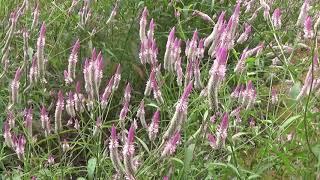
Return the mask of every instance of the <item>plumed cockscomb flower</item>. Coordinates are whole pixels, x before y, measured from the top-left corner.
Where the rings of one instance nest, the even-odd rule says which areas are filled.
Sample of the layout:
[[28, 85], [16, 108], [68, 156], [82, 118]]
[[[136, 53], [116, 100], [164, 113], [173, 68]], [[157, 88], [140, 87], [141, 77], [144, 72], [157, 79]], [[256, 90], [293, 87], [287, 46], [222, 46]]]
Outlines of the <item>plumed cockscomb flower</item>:
[[171, 52], [174, 46], [175, 37], [174, 33], [175, 35], [175, 27], [173, 27], [170, 32], [168, 37], [166, 45], [166, 49], [164, 57], [164, 69], [169, 69], [169, 65], [171, 64], [170, 60], [171, 62], [170, 55], [171, 57]]
[[304, 23], [304, 38], [309, 39], [313, 38], [314, 34], [313, 31], [312, 22], [312, 18], [309, 16], [308, 15]]
[[65, 80], [67, 84], [72, 83], [76, 76], [76, 64], [78, 60], [78, 54], [80, 46], [80, 43], [79, 38], [74, 44], [68, 60], [68, 68], [66, 72], [65, 70]]
[[116, 169], [117, 173], [124, 173], [124, 169], [122, 163], [121, 163], [119, 154], [118, 149], [119, 145], [118, 140], [116, 129], [117, 128], [113, 125], [112, 124], [111, 133], [110, 142], [109, 144], [110, 158], [115, 169]]
[[281, 21], [281, 10], [278, 8], [274, 10], [272, 17], [272, 21], [273, 25], [275, 28], [276, 29], [280, 29], [282, 24]]
[[26, 139], [25, 138], [23, 135], [18, 135], [20, 136], [15, 137], [14, 145], [15, 149], [15, 151], [19, 159], [22, 160], [24, 158], [25, 150]]
[[220, 123], [219, 127], [218, 127], [216, 135], [217, 139], [217, 145], [220, 147], [225, 145], [225, 140], [227, 137], [227, 132], [229, 124], [229, 118], [227, 113], [224, 113], [224, 114]]
[[232, 92], [230, 96], [234, 99], [238, 99], [240, 95], [240, 93], [241, 85], [237, 85], [233, 92]]
[[305, 22], [308, 15], [308, 11], [310, 10], [310, 0], [305, 0], [302, 6], [301, 7], [298, 19], [296, 25], [297, 26], [301, 25], [302, 26], [304, 22]]
[[85, 101], [84, 95], [81, 92], [81, 85], [79, 81], [77, 81], [74, 95], [75, 110], [80, 113], [82, 113], [84, 111]]
[[100, 102], [102, 107], [105, 108], [106, 108], [107, 105], [111, 94], [112, 94], [113, 91], [112, 90], [113, 84], [114, 86], [114, 77], [116, 76], [112, 76], [109, 81], [103, 93], [100, 98]]
[[260, 4], [263, 9], [264, 9], [263, 16], [265, 20], [268, 20], [268, 18], [270, 14], [270, 7], [265, 0], [260, 0]]
[[240, 115], [242, 108], [242, 106], [240, 106], [238, 107], [231, 112], [230, 114], [231, 118], [232, 116], [235, 117], [235, 123], [241, 123], [242, 119], [241, 120], [241, 115]]
[[28, 136], [32, 137], [32, 126], [33, 116], [33, 112], [32, 108], [27, 108], [29, 109], [25, 109], [24, 112], [24, 125], [27, 131], [28, 135]]
[[120, 112], [119, 116], [119, 120], [123, 123], [124, 123], [124, 121], [127, 116], [127, 114], [129, 110], [129, 102], [125, 101], [123, 104], [123, 106]]
[[175, 68], [175, 66], [174, 68], [176, 62], [181, 58], [181, 40], [177, 38], [175, 38], [172, 45], [171, 44], [171, 48], [167, 51], [169, 51], [168, 63], [167, 68], [170, 72], [174, 72]]
[[42, 106], [40, 116], [41, 126], [44, 131], [46, 137], [50, 132], [51, 130], [50, 122], [47, 110], [44, 106]]
[[201, 89], [203, 87], [201, 79], [200, 64], [200, 60], [197, 58], [196, 58], [193, 63], [193, 68], [194, 66], [193, 70], [194, 78], [194, 85], [195, 89]]
[[195, 11], [191, 14], [194, 16], [198, 16], [202, 18], [204, 20], [213, 24], [214, 24], [214, 22], [209, 15], [206, 14], [200, 11], [196, 10], [193, 10]]
[[8, 122], [9, 128], [12, 129], [15, 127], [15, 118], [13, 112], [9, 110], [7, 113], [6, 122]]
[[129, 102], [130, 102], [131, 97], [131, 93], [132, 89], [130, 83], [127, 83], [127, 85], [125, 89], [124, 97], [124, 101]]
[[125, 90], [123, 103], [123, 107], [121, 111], [120, 112], [119, 118], [122, 123], [125, 123], [122, 121], [124, 121], [126, 117], [129, 110], [129, 106], [131, 95], [131, 87], [130, 83], [128, 83]]
[[170, 136], [170, 138], [166, 143], [162, 152], [161, 157], [165, 157], [169, 155], [172, 155], [176, 150], [177, 146], [180, 142], [181, 136], [179, 132], [175, 132], [171, 138]]
[[12, 147], [14, 146], [13, 137], [12, 132], [11, 134], [11, 129], [9, 124], [6, 120], [3, 125], [4, 129], [3, 130], [3, 134], [4, 140], [7, 146]]
[[153, 75], [150, 78], [151, 82], [151, 86], [153, 93], [154, 98], [156, 99], [157, 103], [161, 104], [165, 103], [164, 102], [161, 91], [156, 78], [155, 75], [155, 73], [150, 74]]
[[258, 56], [262, 53], [264, 47], [264, 43], [261, 43], [259, 44], [255, 47], [247, 51], [247, 57], [250, 57], [254, 55], [257, 57]]
[[209, 72], [210, 76], [207, 86], [207, 94], [209, 101], [210, 106], [212, 109], [216, 107], [218, 107], [218, 93], [219, 87], [222, 82], [224, 79], [226, 73], [226, 69], [227, 59], [228, 53], [226, 48], [220, 48], [216, 55], [216, 58]]
[[244, 71], [246, 66], [245, 64], [248, 57], [248, 52], [247, 54], [248, 48], [245, 48], [243, 51], [241, 56], [238, 62], [237, 63], [235, 68], [234, 71], [235, 72], [240, 74], [244, 72], [242, 71]]
[[212, 134], [208, 134], [207, 138], [208, 138], [209, 145], [214, 149], [217, 149], [218, 147], [216, 137]]
[[244, 1], [244, 5], [246, 8], [245, 13], [249, 13], [252, 9], [253, 3], [254, 5], [255, 0], [247, 0], [249, 1]]
[[85, 89], [89, 97], [89, 100], [92, 101], [93, 99], [94, 94], [93, 81], [93, 68], [92, 64], [89, 59], [86, 59], [84, 63], [83, 70], [83, 74], [85, 85]]
[[247, 84], [245, 89], [241, 91], [241, 95], [239, 99], [243, 107], [245, 107], [247, 109], [251, 108], [255, 103], [256, 101], [256, 91], [251, 80], [249, 80]]
[[96, 119], [96, 123], [93, 129], [93, 136], [95, 136], [100, 132], [101, 132], [102, 123], [102, 119], [103, 118], [99, 117]]
[[[231, 17], [230, 17], [226, 26], [225, 25], [225, 29], [223, 29], [222, 28], [221, 37], [219, 44], [215, 49], [217, 49], [217, 50], [222, 47], [227, 48], [227, 50], [233, 48], [235, 39], [236, 32], [239, 22], [240, 10], [240, 6], [241, 2], [239, 1], [236, 6], [234, 12]], [[210, 55], [213, 56], [213, 54]]]
[[188, 44], [187, 42], [186, 49], [186, 54], [188, 61], [193, 61], [193, 59], [195, 59], [197, 55], [198, 40], [199, 36], [198, 38], [198, 32], [196, 29], [193, 34], [193, 36], [191, 40], [191, 42], [190, 40]]
[[145, 88], [144, 94], [145, 96], [149, 96], [151, 94], [152, 90], [152, 77], [156, 76], [155, 75], [154, 69], [152, 69], [150, 73], [149, 78], [147, 81]]
[[134, 179], [135, 170], [135, 166], [134, 163], [133, 158], [135, 151], [134, 142], [135, 132], [135, 128], [133, 124], [132, 124], [128, 132], [128, 135], [123, 147], [123, 157], [125, 173], [128, 178], [133, 179]]
[[205, 39], [204, 43], [204, 47], [210, 47], [208, 51], [208, 53], [211, 57], [215, 54], [214, 49], [215, 51], [217, 44], [218, 46], [218, 40], [219, 42], [223, 29], [224, 31], [225, 25], [225, 18], [224, 20], [225, 15], [225, 11], [222, 11], [220, 15], [217, 22], [214, 27], [212, 33]]
[[17, 104], [19, 97], [19, 92], [20, 80], [22, 71], [21, 68], [18, 68], [15, 73], [15, 76], [11, 83], [11, 101], [12, 105], [13, 105]]
[[31, 29], [34, 29], [37, 25], [38, 27], [39, 15], [40, 14], [39, 7], [39, 3], [40, 2], [36, 3], [35, 7], [32, 13], [33, 15], [33, 19], [31, 27]]
[[154, 38], [154, 32], [155, 24], [153, 20], [153, 18], [150, 22], [149, 27], [149, 29], [147, 33], [146, 39], [145, 39], [142, 41], [141, 41], [139, 57], [141, 63], [144, 64], [148, 63], [152, 65], [154, 65], [158, 62], [157, 61], [158, 50], [156, 42]]
[[68, 97], [66, 101], [66, 111], [71, 118], [74, 118], [76, 116], [75, 109], [74, 93], [70, 91], [68, 94]]
[[101, 80], [103, 76], [103, 59], [102, 52], [100, 51], [97, 56], [94, 62], [92, 62], [93, 64], [93, 75], [94, 87], [96, 95], [99, 96], [99, 90], [101, 82]]
[[160, 112], [158, 109], [154, 114], [152, 118], [152, 121], [148, 128], [148, 132], [149, 138], [151, 141], [154, 141], [158, 133], [159, 127], [160, 116]]
[[237, 43], [242, 44], [246, 41], [247, 41], [251, 32], [252, 27], [251, 26], [251, 25], [246, 23], [245, 26], [245, 30], [240, 36], [237, 41]]
[[175, 132], [179, 131], [182, 125], [187, 118], [188, 100], [190, 93], [191, 95], [193, 82], [191, 81], [185, 88], [183, 93], [182, 95], [177, 103], [175, 112], [171, 120], [170, 121], [168, 129], [166, 131], [163, 136], [163, 141], [164, 141], [171, 137]]
[[146, 32], [147, 18], [148, 12], [147, 7], [145, 7], [142, 13], [142, 15], [140, 21], [140, 28], [139, 33], [141, 42], [143, 42], [146, 38]]
[[38, 73], [37, 60], [35, 55], [32, 60], [32, 62], [29, 72], [29, 78], [30, 84], [33, 84], [38, 82], [39, 77]]
[[62, 112], [64, 108], [64, 99], [62, 91], [59, 91], [58, 94], [58, 99], [56, 103], [55, 116], [55, 133], [58, 133], [62, 128]]
[[44, 22], [43, 22], [41, 27], [40, 29], [39, 36], [37, 42], [37, 52], [36, 50], [37, 64], [38, 74], [41, 80], [45, 81], [44, 79], [45, 69], [45, 65], [44, 50], [46, 35], [46, 26]]
[[181, 65], [181, 57], [179, 57], [175, 63], [175, 69], [177, 77], [177, 84], [180, 86], [182, 86], [183, 74], [182, 68]]
[[112, 88], [113, 91], [117, 90], [119, 86], [121, 79], [121, 65], [119, 64], [118, 63], [116, 71], [114, 75], [114, 82]]
[[148, 127], [145, 120], [145, 113], [144, 100], [141, 100], [139, 107], [137, 111], [137, 115], [136, 113], [137, 118], [139, 118], [142, 126], [145, 128], [149, 128]]
[[305, 78], [304, 83], [301, 90], [296, 99], [299, 100], [306, 95], [309, 95], [310, 92], [313, 92], [320, 88], [320, 77], [315, 76], [316, 72], [320, 70], [319, 61], [318, 55], [316, 51], [315, 54], [313, 58], [313, 62], [310, 66], [307, 74]]

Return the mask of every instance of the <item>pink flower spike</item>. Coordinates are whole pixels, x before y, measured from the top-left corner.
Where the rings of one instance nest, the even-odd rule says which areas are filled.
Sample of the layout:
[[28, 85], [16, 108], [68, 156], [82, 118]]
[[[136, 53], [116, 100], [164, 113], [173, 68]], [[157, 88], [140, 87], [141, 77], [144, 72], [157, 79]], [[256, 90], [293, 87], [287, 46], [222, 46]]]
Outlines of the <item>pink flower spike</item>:
[[280, 29], [281, 27], [281, 12], [280, 8], [276, 8], [278, 9], [275, 9], [273, 14], [272, 17], [273, 24], [275, 28], [276, 29]]
[[76, 93], [79, 94], [81, 93], [81, 85], [80, 81], [77, 81], [75, 89]]
[[18, 81], [16, 82], [20, 81], [21, 75], [22, 73], [21, 68], [18, 68], [15, 73], [15, 76], [14, 81]]
[[226, 113], [224, 113], [220, 126], [220, 127], [222, 131], [226, 131], [228, 127], [228, 124], [229, 120], [228, 122], [229, 117], [228, 119], [228, 114]]
[[129, 129], [127, 139], [124, 145], [123, 149], [123, 153], [125, 156], [129, 156], [131, 157], [133, 156], [135, 151], [134, 146], [135, 129], [135, 128], [133, 124], [132, 124]]
[[145, 33], [146, 29], [147, 19], [148, 12], [147, 7], [145, 7], [142, 13], [140, 21], [140, 28], [139, 33], [141, 42], [143, 42], [146, 38], [146, 31]]
[[152, 118], [152, 121], [148, 128], [149, 134], [149, 138], [152, 142], [155, 139], [158, 132], [159, 126], [160, 116], [160, 112], [158, 109], [154, 114]]
[[120, 83], [121, 77], [121, 65], [119, 64], [118, 63], [116, 71], [114, 75], [114, 83], [112, 87], [113, 92], [114, 91], [118, 89]]
[[187, 86], [186, 86], [182, 95], [180, 98], [180, 102], [183, 103], [181, 102], [185, 103], [188, 99], [188, 98], [192, 91], [193, 87], [193, 83], [191, 80]]
[[304, 38], [309, 39], [313, 38], [314, 35], [312, 27], [312, 18], [309, 16], [308, 15], [304, 23]]
[[43, 129], [45, 130], [46, 129], [46, 125], [48, 121], [49, 120], [48, 115], [47, 109], [43, 106], [42, 105], [40, 116], [41, 124]]
[[95, 61], [97, 57], [96, 49], [94, 47], [91, 53], [91, 61]]
[[131, 96], [131, 91], [132, 91], [130, 83], [128, 81], [126, 88], [125, 87], [124, 100], [126, 102], [130, 102]]
[[213, 149], [217, 149], [218, 145], [217, 144], [216, 137], [214, 135], [210, 134], [208, 134], [208, 138], [209, 144]]
[[162, 152], [161, 156], [164, 157], [168, 155], [172, 155], [176, 150], [177, 146], [178, 145], [181, 138], [180, 134], [179, 132], [175, 132], [175, 133], [167, 142]]
[[7, 146], [12, 147], [13, 147], [15, 142], [13, 141], [13, 137], [11, 133], [11, 129], [9, 124], [6, 120], [3, 125], [4, 127], [3, 134], [4, 140]]
[[43, 38], [45, 37], [46, 31], [46, 27], [45, 22], [43, 22], [41, 27], [40, 30], [40, 37]]
[[23, 159], [24, 158], [25, 148], [26, 140], [24, 136], [23, 135], [19, 135], [15, 140], [15, 151], [19, 159]]
[[25, 119], [24, 123], [27, 130], [29, 136], [32, 137], [32, 124], [33, 116], [33, 112], [32, 108], [28, 108], [30, 109], [25, 109], [24, 112], [24, 121]]
[[117, 140], [117, 137], [116, 128], [113, 123], [111, 130], [111, 139], [113, 140]]

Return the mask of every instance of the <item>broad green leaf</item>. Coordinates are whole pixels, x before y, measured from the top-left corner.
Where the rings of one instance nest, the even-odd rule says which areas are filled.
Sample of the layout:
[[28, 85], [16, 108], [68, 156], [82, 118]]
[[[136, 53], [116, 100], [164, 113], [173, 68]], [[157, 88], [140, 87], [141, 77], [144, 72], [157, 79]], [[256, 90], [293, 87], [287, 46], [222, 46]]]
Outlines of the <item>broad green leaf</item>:
[[173, 157], [170, 159], [182, 165], [183, 167], [184, 163], [182, 160], [181, 160], [177, 158]]
[[148, 153], [149, 155], [150, 153], [150, 149], [149, 151], [148, 147], [143, 140], [142, 140], [138, 137], [136, 135], [136, 137], [138, 140]]
[[284, 121], [279, 127], [279, 134], [281, 134], [293, 121], [301, 117], [301, 115], [297, 115], [292, 117], [291, 117]]
[[93, 179], [94, 175], [94, 173], [96, 166], [97, 160], [96, 158], [92, 158], [90, 159], [89, 160], [87, 165], [88, 177], [89, 179]]
[[190, 144], [186, 150], [184, 159], [185, 171], [186, 172], [189, 170], [190, 166], [190, 162], [191, 162], [193, 158], [193, 154], [195, 146], [195, 144]]
[[295, 83], [290, 90], [289, 94], [290, 98], [295, 99], [296, 99], [300, 92], [300, 83], [298, 82], [299, 83]]

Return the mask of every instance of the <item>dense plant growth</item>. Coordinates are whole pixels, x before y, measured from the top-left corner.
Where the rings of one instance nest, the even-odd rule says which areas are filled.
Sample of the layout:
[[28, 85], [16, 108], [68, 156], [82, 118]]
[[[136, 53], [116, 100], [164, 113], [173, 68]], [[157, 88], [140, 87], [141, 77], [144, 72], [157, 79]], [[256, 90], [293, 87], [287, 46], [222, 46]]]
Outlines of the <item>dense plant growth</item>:
[[320, 91], [319, 40], [320, 18], [319, 3], [311, 0], [283, 2], [271, 0], [205, 1], [176, 1], [164, 2], [118, 0], [110, 2], [89, 0], [60, 2], [34, 1], [25, 0], [21, 2], [0, 0], [3, 11], [1, 39], [0, 112], [1, 137], [0, 150], [0, 170], [2, 179], [226, 179], [275, 179], [292, 178], [313, 179], [320, 178], [320, 148], [319, 137]]

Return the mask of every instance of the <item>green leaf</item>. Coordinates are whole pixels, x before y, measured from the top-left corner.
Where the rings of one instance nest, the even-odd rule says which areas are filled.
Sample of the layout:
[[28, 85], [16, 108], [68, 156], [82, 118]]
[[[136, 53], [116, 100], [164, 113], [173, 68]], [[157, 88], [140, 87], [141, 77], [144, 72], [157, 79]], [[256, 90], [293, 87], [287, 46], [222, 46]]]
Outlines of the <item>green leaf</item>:
[[93, 179], [94, 175], [94, 173], [96, 166], [97, 160], [96, 158], [92, 158], [90, 159], [89, 160], [87, 165], [88, 177], [89, 179]]
[[296, 82], [290, 90], [289, 94], [290, 98], [295, 99], [296, 99], [300, 92], [300, 86], [301, 86], [299, 82], [297, 84]]
[[173, 157], [172, 156], [171, 160], [180, 164], [183, 166], [184, 166], [184, 162], [181, 160], [177, 158]]
[[190, 162], [191, 162], [193, 158], [193, 154], [195, 146], [195, 144], [190, 144], [186, 150], [184, 160], [184, 164], [185, 172], [189, 172], [188, 171], [190, 167]]
[[136, 137], [138, 140], [148, 153], [149, 154], [150, 154], [150, 150], [149, 150], [147, 145], [146, 145], [144, 141], [143, 141], [139, 138], [136, 136]]
[[278, 131], [280, 135], [287, 127], [288, 126], [295, 120], [301, 117], [301, 115], [297, 115], [292, 117], [291, 117], [284, 121], [279, 127], [279, 131]]
[[77, 180], [87, 180], [83, 177], [78, 177]]

